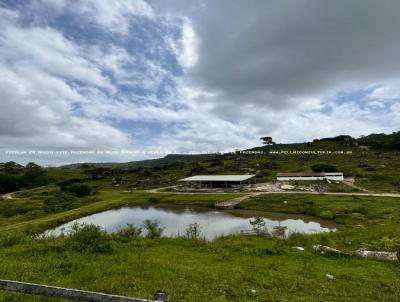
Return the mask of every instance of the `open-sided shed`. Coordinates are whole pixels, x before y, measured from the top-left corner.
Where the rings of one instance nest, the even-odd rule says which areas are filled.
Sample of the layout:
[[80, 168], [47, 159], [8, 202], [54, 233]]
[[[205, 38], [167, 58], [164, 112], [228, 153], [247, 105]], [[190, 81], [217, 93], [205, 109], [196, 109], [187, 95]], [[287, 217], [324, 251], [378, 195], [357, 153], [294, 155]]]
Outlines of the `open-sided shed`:
[[226, 187], [234, 185], [239, 185], [255, 183], [256, 179], [255, 180], [255, 175], [243, 174], [245, 175], [199, 175], [193, 176], [186, 178], [178, 180], [184, 182], [195, 184], [204, 185], [212, 187]]

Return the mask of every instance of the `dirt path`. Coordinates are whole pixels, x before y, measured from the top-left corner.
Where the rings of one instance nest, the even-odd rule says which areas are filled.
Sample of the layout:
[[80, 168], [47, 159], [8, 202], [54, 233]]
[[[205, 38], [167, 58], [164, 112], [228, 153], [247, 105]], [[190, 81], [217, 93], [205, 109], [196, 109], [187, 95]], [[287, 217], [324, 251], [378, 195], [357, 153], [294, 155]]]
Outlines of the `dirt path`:
[[344, 179], [343, 184], [344, 184], [351, 187], [359, 190], [365, 192], [370, 192], [370, 193], [372, 192], [368, 190], [358, 186], [354, 184], [355, 180], [353, 177], [348, 177]]
[[256, 196], [261, 194], [263, 193], [258, 192], [255, 192], [242, 196], [228, 200], [216, 203], [216, 207], [221, 208], [232, 208], [251, 197]]
[[9, 200], [13, 199], [17, 199], [16, 198], [12, 196], [15, 193], [29, 192], [30, 191], [35, 190], [46, 187], [47, 186], [41, 186], [39, 187], [38, 187], [30, 189], [26, 189], [12, 192], [8, 193], [6, 193], [1, 195], [0, 194], [1, 198]]
[[400, 198], [400, 194], [398, 193], [354, 193], [334, 192], [319, 192], [299, 191], [286, 191], [284, 192], [259, 192], [259, 194], [301, 194], [322, 195], [330, 195], [351, 196], [364, 196], [383, 197], [395, 197]]
[[[355, 193], [335, 192], [321, 192], [299, 191], [276, 191], [272, 192], [264, 191], [259, 191], [255, 192], [230, 192], [232, 193], [241, 193], [246, 195], [239, 198], [245, 197], [244, 199], [249, 198], [247, 197], [255, 196], [263, 194], [299, 194], [322, 195], [327, 195], [348, 196], [361, 196], [384, 197], [395, 197], [400, 198], [400, 193], [370, 193], [372, 192], [359, 193], [353, 192]], [[146, 192], [150, 193], [159, 194], [169, 194], [173, 193], [174, 194], [228, 194], [229, 192], [222, 192], [224, 193], [218, 192], [160, 192], [156, 190], [147, 190]]]

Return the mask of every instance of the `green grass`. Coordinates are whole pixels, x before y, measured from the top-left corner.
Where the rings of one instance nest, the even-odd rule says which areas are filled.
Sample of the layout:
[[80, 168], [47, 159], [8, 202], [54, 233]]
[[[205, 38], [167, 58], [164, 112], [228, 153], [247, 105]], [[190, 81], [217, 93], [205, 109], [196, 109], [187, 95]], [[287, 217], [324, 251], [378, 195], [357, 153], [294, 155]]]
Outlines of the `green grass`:
[[250, 198], [250, 199], [244, 203], [240, 204], [240, 208], [254, 210], [285, 213], [310, 215], [322, 218], [334, 220], [337, 224], [339, 231], [328, 235], [322, 234], [317, 236], [323, 238], [333, 246], [349, 250], [353, 250], [362, 247], [366, 247], [376, 249], [391, 249], [400, 248], [400, 235], [398, 232], [398, 226], [400, 223], [400, 198], [383, 197], [324, 195], [294, 194], [289, 195], [281, 194], [265, 194]]
[[[33, 282], [148, 298], [158, 289], [163, 289], [171, 295], [171, 301], [359, 301], [395, 301], [400, 299], [400, 267], [391, 263], [358, 259], [328, 258], [314, 254], [309, 250], [302, 252], [292, 249], [290, 241], [284, 242], [253, 237], [237, 237], [222, 238], [213, 243], [176, 239], [137, 239], [124, 242], [113, 241], [113, 253], [95, 255], [67, 251], [63, 251], [64, 243], [62, 239], [42, 241], [33, 245], [20, 245], [0, 251], [1, 260], [0, 275], [3, 278]], [[0, 292], [0, 301], [47, 301], [35, 297]], [[334, 275], [335, 279], [327, 279], [326, 274]]]
[[[396, 263], [361, 259], [356, 257], [334, 258], [317, 255], [312, 250], [312, 245], [319, 243], [349, 251], [364, 247], [383, 250], [395, 250], [400, 247], [398, 227], [400, 223], [400, 198], [289, 194], [266, 194], [253, 197], [240, 205], [242, 209], [312, 215], [318, 217], [330, 217], [337, 225], [337, 232], [309, 235], [294, 235], [286, 240], [273, 238], [267, 239], [250, 236], [231, 236], [220, 238], [213, 242], [175, 238], [123, 238], [117, 235], [107, 235], [112, 248], [112, 253], [94, 254], [74, 251], [68, 244], [68, 238], [33, 239], [25, 235], [19, 240], [4, 241], [0, 251], [0, 278], [55, 285], [146, 298], [150, 298], [157, 289], [163, 289], [171, 295], [171, 301], [353, 301], [400, 301], [400, 264]], [[38, 217], [31, 219], [23, 214], [18, 218], [3, 218], [0, 234], [26, 234], [26, 230], [41, 230], [75, 218], [127, 204], [133, 205], [155, 203], [183, 205], [210, 206], [216, 201], [224, 200], [238, 196], [238, 194], [179, 194], [169, 193], [155, 194], [143, 192], [125, 193], [114, 191], [101, 191], [97, 196], [98, 200], [78, 208], [50, 215], [37, 211]], [[61, 301], [54, 299], [46, 299], [25, 295], [0, 292], [0, 301]], [[30, 203], [39, 208], [41, 191], [15, 201]], [[292, 246], [303, 246], [307, 250], [303, 252], [295, 250]], [[327, 279], [326, 274], [334, 275], [334, 279]]]

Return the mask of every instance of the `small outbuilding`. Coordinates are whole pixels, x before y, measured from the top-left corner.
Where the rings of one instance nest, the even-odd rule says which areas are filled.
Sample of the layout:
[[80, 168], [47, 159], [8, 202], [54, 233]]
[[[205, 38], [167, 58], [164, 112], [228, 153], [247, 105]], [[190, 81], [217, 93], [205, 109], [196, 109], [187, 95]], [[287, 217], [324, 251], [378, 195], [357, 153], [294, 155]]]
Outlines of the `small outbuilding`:
[[344, 177], [342, 172], [329, 172], [331, 173], [325, 172], [317, 173], [313, 172], [309, 173], [302, 173], [291, 172], [289, 173], [278, 173], [277, 176], [277, 180], [280, 181], [301, 180], [326, 180], [339, 181], [343, 181]]
[[243, 184], [247, 184], [256, 183], [255, 175], [244, 174], [246, 175], [200, 175], [192, 176], [187, 178], [181, 179], [178, 181], [189, 183], [195, 186], [209, 187], [213, 188], [214, 187], [223, 187], [228, 188], [226, 187], [242, 186]]

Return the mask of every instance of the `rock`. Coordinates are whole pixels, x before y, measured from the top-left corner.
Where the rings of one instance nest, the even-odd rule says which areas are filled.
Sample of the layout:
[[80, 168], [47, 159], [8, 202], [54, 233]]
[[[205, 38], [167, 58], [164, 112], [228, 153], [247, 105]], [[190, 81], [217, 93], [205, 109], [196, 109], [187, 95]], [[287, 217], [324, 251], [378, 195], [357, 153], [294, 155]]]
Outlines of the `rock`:
[[286, 190], [291, 190], [295, 189], [295, 186], [291, 185], [284, 184], [286, 185], [281, 185], [281, 189]]
[[341, 251], [327, 246], [319, 245], [314, 245], [313, 247], [314, 251], [323, 255], [334, 256], [338, 256], [347, 257], [351, 255], [347, 253]]
[[329, 279], [334, 279], [336, 278], [332, 275], [328, 274], [324, 275]]
[[256, 294], [256, 290], [254, 289], [252, 289], [251, 292], [253, 295]]
[[398, 261], [400, 260], [399, 255], [400, 257], [400, 252], [394, 252], [374, 251], [369, 251], [364, 249], [360, 249], [356, 251], [356, 253], [357, 255], [364, 258], [371, 258], [381, 260], [394, 261]]
[[296, 249], [300, 251], [304, 251], [305, 249], [303, 247], [297, 246], [295, 246], [291, 248]]

